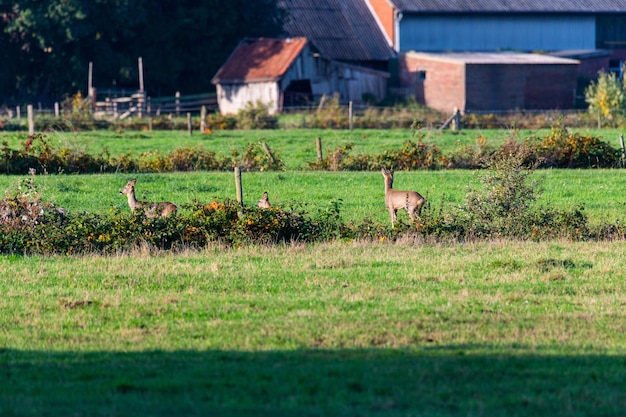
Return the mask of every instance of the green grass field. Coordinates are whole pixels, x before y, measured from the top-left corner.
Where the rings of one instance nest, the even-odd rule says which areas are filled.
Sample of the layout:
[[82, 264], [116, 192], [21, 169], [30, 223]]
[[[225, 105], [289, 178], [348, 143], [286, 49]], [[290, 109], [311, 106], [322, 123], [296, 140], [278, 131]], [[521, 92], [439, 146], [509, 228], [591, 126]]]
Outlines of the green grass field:
[[[117, 256], [0, 256], [0, 416], [212, 415], [217, 416], [616, 416], [626, 410], [626, 316], [626, 242], [522, 242], [504, 241], [452, 245], [426, 244], [408, 239], [397, 242], [338, 242], [323, 244], [228, 248], [216, 245], [199, 252], [159, 253], [147, 248]], [[322, 136], [326, 150], [352, 140], [356, 151], [372, 153], [401, 144], [410, 134], [402, 131], [291, 131], [220, 132], [206, 137], [178, 132], [56, 134], [55, 139], [96, 152], [106, 147], [112, 154], [201, 145], [226, 154], [233, 146], [242, 148], [251, 141], [266, 141], [288, 161], [288, 171], [243, 173], [244, 201], [252, 206], [266, 189], [275, 206], [306, 205], [311, 210], [324, 209], [339, 199], [344, 219], [372, 218], [383, 223], [390, 222], [383, 203], [383, 181], [380, 172], [314, 172], [301, 169], [315, 157], [315, 137]], [[582, 203], [592, 223], [626, 221], [625, 170], [538, 170], [532, 176], [542, 184], [539, 203], [564, 208]], [[43, 198], [75, 212], [106, 212], [112, 208], [128, 210], [125, 198], [119, 192], [131, 175], [46, 175], [34, 177]], [[185, 204], [235, 198], [234, 175], [225, 171], [137, 175], [137, 195], [140, 199], [173, 201], [185, 209]], [[394, 187], [417, 190], [429, 199], [429, 211], [461, 203], [477, 172], [452, 171], [397, 172]], [[475, 131], [440, 135], [441, 147], [454, 148], [454, 141], [475, 141]], [[13, 190], [21, 177], [1, 176], [0, 187]], [[505, 132], [481, 132], [499, 141]], [[17, 144], [20, 138], [0, 136]]]
[[[227, 172], [195, 172], [191, 173], [156, 174], [48, 175], [34, 177], [43, 198], [76, 213], [84, 212], [105, 213], [111, 209], [128, 210], [126, 197], [118, 193], [132, 176], [138, 178], [136, 189], [138, 199], [150, 201], [172, 201], [183, 208], [196, 200], [204, 203], [236, 198], [235, 176]], [[324, 210], [334, 201], [342, 200], [340, 208], [343, 219], [359, 221], [367, 217], [382, 222], [388, 222], [388, 215], [384, 206], [384, 187], [381, 172], [330, 172], [292, 171], [288, 172], [243, 172], [242, 177], [244, 201], [247, 205], [254, 205], [265, 190], [269, 191], [271, 204], [287, 208], [294, 205], [305, 205], [309, 211]], [[565, 209], [581, 204], [592, 223], [624, 221], [626, 217], [626, 170], [538, 170], [530, 177], [539, 183], [538, 204]], [[395, 189], [410, 189], [418, 191], [429, 200], [427, 210], [449, 209], [462, 203], [469, 186], [477, 183], [480, 172], [461, 170], [396, 172], [394, 184]], [[0, 188], [14, 190], [23, 176], [0, 176]], [[399, 218], [408, 219], [405, 213], [399, 212]]]
[[[77, 149], [93, 153], [99, 153], [106, 149], [112, 157], [130, 153], [136, 155], [145, 152], [155, 151], [168, 152], [178, 148], [191, 148], [199, 146], [223, 156], [230, 155], [233, 148], [243, 152], [250, 143], [266, 142], [285, 162], [287, 170], [299, 170], [308, 168], [308, 162], [315, 162], [317, 156], [316, 137], [321, 138], [324, 154], [346, 144], [353, 144], [352, 154], [378, 154], [385, 150], [401, 148], [405, 140], [417, 140], [408, 129], [381, 130], [377, 129], [339, 130], [305, 129], [290, 130], [216, 131], [209, 135], [203, 135], [198, 132], [190, 136], [184, 131], [124, 131], [120, 132], [108, 131], [80, 132], [56, 131], [47, 132], [46, 136], [53, 146]], [[500, 130], [464, 130], [459, 132], [431, 130], [422, 131], [424, 141], [436, 144], [445, 155], [465, 145], [473, 145], [480, 136], [486, 138], [488, 143], [498, 145], [513, 135], [520, 139], [532, 136], [544, 137], [550, 130], [525, 130], [504, 129]], [[577, 133], [594, 135], [609, 143], [616, 148], [620, 147], [619, 137], [624, 131], [617, 129], [576, 129]], [[4, 133], [0, 132], [0, 142], [6, 141], [11, 148], [18, 148], [27, 138], [27, 134]]]
[[506, 242], [464, 245], [366, 244], [355, 242], [293, 247], [250, 247], [232, 250], [216, 247], [197, 253], [151, 255], [141, 252], [119, 257], [0, 257], [2, 297], [0, 301], [0, 368], [0, 414], [26, 416], [55, 415], [268, 415], [450, 416], [465, 415], [494, 416], [617, 416], [625, 409], [626, 343], [623, 314], [626, 264], [625, 243], [522, 243]]

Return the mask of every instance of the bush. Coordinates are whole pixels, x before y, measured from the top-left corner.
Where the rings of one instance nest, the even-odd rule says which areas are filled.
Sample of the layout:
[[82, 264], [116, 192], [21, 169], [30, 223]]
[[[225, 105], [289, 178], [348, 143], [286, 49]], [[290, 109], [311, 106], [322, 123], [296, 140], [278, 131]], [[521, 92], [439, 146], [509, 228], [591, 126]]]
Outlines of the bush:
[[190, 148], [180, 148], [168, 153], [162, 153], [157, 151], [141, 153], [137, 158], [130, 154], [111, 157], [105, 151], [98, 155], [91, 155], [80, 150], [69, 148], [54, 149], [49, 143], [45, 134], [39, 133], [30, 136], [23, 144], [23, 148], [17, 150], [9, 148], [8, 142], [3, 142], [0, 152], [0, 174], [57, 173], [143, 172], [147, 173], [204, 170], [230, 170], [236, 165], [250, 171], [284, 170], [284, 163], [279, 154], [272, 152], [266, 144], [250, 144], [241, 156], [236, 150], [232, 150], [232, 156], [219, 157], [213, 152], [207, 151], [200, 147]]
[[270, 115], [269, 112], [269, 106], [257, 100], [256, 105], [250, 102], [246, 104], [245, 108], [239, 111], [236, 116], [237, 126], [240, 129], [274, 129], [278, 127], [278, 118]]
[[592, 81], [585, 91], [585, 99], [589, 106], [588, 109], [589, 113], [596, 116], [600, 120], [613, 124], [618, 121], [618, 116], [622, 115], [626, 109], [626, 95], [623, 80], [617, 77], [616, 73], [607, 73], [602, 71], [599, 74], [597, 81]]
[[527, 143], [533, 148], [534, 158], [540, 162], [542, 167], [569, 168], [608, 168], [617, 166], [620, 159], [620, 151], [612, 147], [610, 144], [590, 135], [582, 135], [579, 133], [572, 133], [562, 127], [557, 125], [551, 129], [551, 133], [541, 139], [531, 138], [527, 139]]

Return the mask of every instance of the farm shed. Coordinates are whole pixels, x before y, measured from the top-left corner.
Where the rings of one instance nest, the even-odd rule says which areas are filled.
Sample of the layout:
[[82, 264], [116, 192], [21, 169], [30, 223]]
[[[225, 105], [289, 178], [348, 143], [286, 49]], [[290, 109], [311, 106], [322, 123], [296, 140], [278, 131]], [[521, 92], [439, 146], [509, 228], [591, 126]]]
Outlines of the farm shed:
[[365, 0], [378, 19], [381, 28], [392, 42], [394, 50], [400, 52], [415, 51], [494, 51], [498, 50], [539, 51], [586, 49], [626, 49], [626, 0], [591, 0], [583, 1], [561, 0], [535, 0], [513, 1], [491, 0], [466, 1], [422, 0]]
[[413, 91], [418, 102], [432, 108], [442, 111], [451, 112], [456, 108], [463, 112], [496, 111], [520, 109], [566, 109], [573, 108], [577, 83], [577, 68], [580, 61], [536, 54], [508, 53], [425, 53], [409, 52], [400, 56], [400, 78], [402, 83]]
[[380, 100], [384, 98], [386, 93], [388, 73], [325, 58], [313, 44], [303, 37], [281, 39], [271, 38], [250, 38], [242, 40], [211, 81], [216, 85], [218, 105], [222, 114], [233, 114], [244, 108], [250, 103], [262, 103], [268, 106], [271, 113], [281, 112], [284, 107], [304, 105], [308, 104], [324, 95], [339, 94], [342, 100], [358, 103], [370, 97]]
[[380, 70], [387, 71], [389, 60], [397, 56], [386, 36], [385, 32], [381, 31], [377, 23], [376, 16], [372, 13], [367, 0], [279, 0], [278, 4], [285, 13], [283, 28], [286, 34], [291, 37], [305, 37], [317, 47], [319, 51], [325, 58]]

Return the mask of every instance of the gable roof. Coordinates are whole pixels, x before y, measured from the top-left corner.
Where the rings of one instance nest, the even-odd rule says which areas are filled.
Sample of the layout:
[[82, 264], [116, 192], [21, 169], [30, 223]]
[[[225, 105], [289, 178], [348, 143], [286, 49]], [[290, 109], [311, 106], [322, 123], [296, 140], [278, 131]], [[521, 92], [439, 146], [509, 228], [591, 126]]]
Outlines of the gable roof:
[[626, 13], [626, 0], [516, 0], [400, 0], [389, 0], [396, 10], [405, 13], [463, 13], [467, 12], [480, 13], [530, 12], [555, 13]]
[[307, 43], [307, 39], [302, 37], [285, 39], [267, 38], [247, 38], [241, 41], [228, 59], [212, 79], [212, 83], [224, 82], [235, 83], [272, 81], [280, 79], [286, 72]]
[[303, 36], [309, 39], [319, 50], [324, 57], [332, 60], [347, 61], [386, 61], [396, 56], [394, 52], [379, 27], [365, 0], [279, 0], [277, 5], [287, 13], [283, 27], [288, 36]]

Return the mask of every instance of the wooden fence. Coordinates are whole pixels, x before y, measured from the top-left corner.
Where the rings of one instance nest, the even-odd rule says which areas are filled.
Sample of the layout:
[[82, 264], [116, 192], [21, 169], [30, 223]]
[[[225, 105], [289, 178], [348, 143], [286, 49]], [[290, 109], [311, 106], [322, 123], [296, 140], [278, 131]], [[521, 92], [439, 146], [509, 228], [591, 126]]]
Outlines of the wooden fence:
[[189, 95], [182, 95], [178, 92], [173, 96], [153, 98], [140, 91], [128, 92], [123, 91], [113, 92], [109, 90], [102, 93], [98, 93], [94, 105], [94, 114], [114, 119], [124, 119], [133, 116], [139, 117], [148, 116], [173, 115], [178, 116], [182, 114], [190, 113], [199, 114], [203, 106], [209, 111], [213, 111], [218, 109], [216, 94], [212, 93]]

